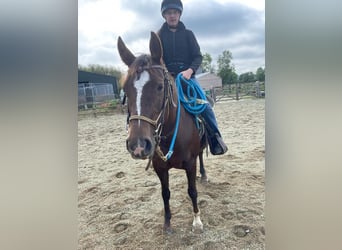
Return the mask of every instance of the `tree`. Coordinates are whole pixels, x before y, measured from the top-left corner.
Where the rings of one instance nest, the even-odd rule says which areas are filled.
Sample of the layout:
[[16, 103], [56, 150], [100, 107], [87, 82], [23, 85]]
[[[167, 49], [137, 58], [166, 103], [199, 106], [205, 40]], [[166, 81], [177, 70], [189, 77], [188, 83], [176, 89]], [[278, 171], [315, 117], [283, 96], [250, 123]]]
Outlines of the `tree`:
[[81, 70], [89, 72], [101, 74], [113, 76], [117, 78], [118, 79], [120, 79], [122, 75], [122, 72], [118, 69], [114, 67], [110, 66], [104, 66], [96, 64], [90, 64], [87, 66], [78, 65], [78, 69]]
[[214, 67], [212, 65], [212, 58], [210, 54], [208, 53], [204, 53], [203, 56], [202, 65], [201, 63], [203, 73], [204, 72], [208, 72], [213, 73], [214, 71]]
[[253, 72], [248, 72], [241, 74], [239, 77], [239, 81], [242, 82], [246, 82], [244, 83], [251, 82], [252, 82], [256, 80], [256, 78]]
[[264, 82], [262, 81], [265, 81], [265, 69], [264, 69], [261, 67], [259, 67], [256, 72], [256, 80]]
[[230, 84], [234, 82], [237, 78], [237, 74], [235, 72], [235, 68], [231, 64], [232, 59], [232, 55], [230, 51], [229, 50], [225, 50], [221, 55], [219, 55], [217, 63], [218, 65], [218, 75], [221, 77], [223, 84]]
[[238, 74], [236, 72], [232, 72], [230, 76], [230, 81], [229, 79], [230, 83], [236, 83], [238, 80]]

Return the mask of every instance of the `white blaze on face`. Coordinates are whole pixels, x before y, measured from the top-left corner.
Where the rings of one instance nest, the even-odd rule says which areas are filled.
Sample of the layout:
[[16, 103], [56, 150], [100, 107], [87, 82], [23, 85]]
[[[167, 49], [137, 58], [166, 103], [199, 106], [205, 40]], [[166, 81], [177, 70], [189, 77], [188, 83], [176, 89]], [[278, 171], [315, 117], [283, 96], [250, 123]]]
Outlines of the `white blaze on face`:
[[[140, 74], [140, 76], [139, 80], [136, 80], [134, 84], [135, 87], [137, 92], [136, 100], [136, 104], [137, 110], [138, 115], [141, 115], [141, 100], [143, 88], [146, 83], [150, 80], [150, 76], [149, 76], [148, 72], [144, 71]], [[139, 119], [139, 123], [140, 125], [140, 121]]]

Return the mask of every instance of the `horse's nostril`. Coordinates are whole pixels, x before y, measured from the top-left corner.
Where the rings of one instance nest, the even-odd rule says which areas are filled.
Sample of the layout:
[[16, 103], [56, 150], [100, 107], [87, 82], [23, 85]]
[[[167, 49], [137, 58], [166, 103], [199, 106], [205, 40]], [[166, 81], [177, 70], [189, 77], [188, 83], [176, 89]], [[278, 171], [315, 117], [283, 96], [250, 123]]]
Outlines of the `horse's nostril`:
[[126, 147], [128, 151], [131, 151], [132, 147], [131, 148], [132, 144], [131, 146], [128, 139], [126, 141]]
[[132, 154], [134, 158], [145, 158], [151, 154], [153, 150], [153, 145], [151, 139], [147, 138], [138, 138], [140, 139], [132, 140], [126, 140], [126, 146], [128, 151]]
[[129, 152], [134, 152], [136, 149], [138, 145], [137, 144], [137, 143], [131, 140], [126, 140], [126, 147]]
[[145, 139], [145, 152], [147, 155], [151, 153], [152, 149], [152, 143], [150, 139]]

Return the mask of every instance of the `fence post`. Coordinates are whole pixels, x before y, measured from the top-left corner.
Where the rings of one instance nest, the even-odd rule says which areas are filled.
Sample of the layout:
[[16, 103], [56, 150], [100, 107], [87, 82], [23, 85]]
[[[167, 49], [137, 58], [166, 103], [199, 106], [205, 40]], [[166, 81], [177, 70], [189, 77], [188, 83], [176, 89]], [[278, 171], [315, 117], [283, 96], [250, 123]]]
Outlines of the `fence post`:
[[236, 83], [236, 100], [239, 100], [239, 83]]
[[260, 82], [258, 81], [255, 82], [256, 90], [256, 97], [259, 98], [261, 97], [260, 90]]
[[215, 89], [212, 87], [211, 86], [210, 93], [211, 91], [211, 96], [214, 101], [215, 104], [216, 102], [216, 96]]

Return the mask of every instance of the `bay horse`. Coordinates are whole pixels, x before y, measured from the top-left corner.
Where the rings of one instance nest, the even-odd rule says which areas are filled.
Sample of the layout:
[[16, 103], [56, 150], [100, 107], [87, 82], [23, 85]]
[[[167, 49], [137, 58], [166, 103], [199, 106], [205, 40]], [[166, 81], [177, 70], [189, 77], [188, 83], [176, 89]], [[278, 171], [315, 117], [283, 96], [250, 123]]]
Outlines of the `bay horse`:
[[180, 103], [178, 97], [177, 88], [173, 79], [167, 70], [162, 58], [163, 53], [160, 39], [156, 33], [152, 32], [149, 43], [150, 55], [144, 54], [137, 57], [127, 48], [121, 37], [118, 38], [117, 45], [119, 54], [123, 62], [128, 66], [128, 70], [126, 78], [123, 84], [123, 89], [127, 96], [127, 104], [129, 113], [128, 136], [126, 140], [126, 146], [128, 151], [134, 159], [150, 159], [154, 169], [160, 180], [164, 205], [164, 230], [168, 233], [172, 232], [170, 220], [171, 220], [171, 214], [169, 202], [170, 197], [169, 182], [169, 169], [173, 168], [185, 170], [188, 182], [188, 193], [192, 202], [194, 215], [193, 224], [193, 230], [199, 231], [203, 231], [203, 225], [200, 218], [200, 212], [197, 202], [196, 175], [196, 160], [199, 155], [201, 178], [205, 180], [206, 176], [203, 164], [203, 150], [206, 146], [205, 134], [201, 136], [194, 120], [194, 116], [188, 113]]

